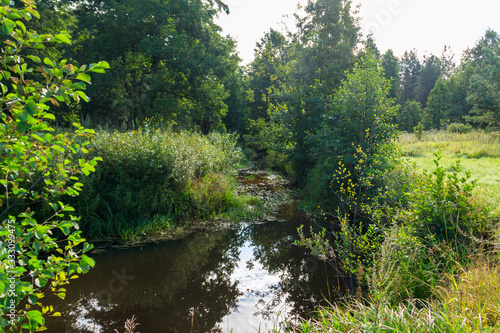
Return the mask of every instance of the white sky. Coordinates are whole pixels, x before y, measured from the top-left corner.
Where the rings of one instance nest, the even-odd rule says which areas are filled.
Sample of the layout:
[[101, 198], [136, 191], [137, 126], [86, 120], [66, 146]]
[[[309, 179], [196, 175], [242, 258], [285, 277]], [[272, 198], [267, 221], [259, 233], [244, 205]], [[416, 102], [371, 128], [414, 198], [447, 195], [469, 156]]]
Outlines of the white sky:
[[[450, 46], [455, 53], [458, 61], [463, 50], [474, 45], [477, 40], [484, 35], [486, 29], [490, 28], [500, 33], [500, 0], [477, 0], [473, 1], [453, 0], [353, 0], [354, 4], [362, 4], [358, 16], [362, 18], [361, 25], [364, 32], [372, 29], [378, 48], [382, 53], [391, 48], [399, 57], [407, 50], [416, 48], [420, 57], [427, 51], [439, 56], [443, 49], [444, 45]], [[308, 0], [225, 0], [232, 12], [228, 15], [222, 15], [217, 22], [223, 29], [223, 34], [228, 34], [236, 38], [239, 52], [244, 64], [249, 63], [253, 58], [253, 52], [256, 44], [271, 27], [281, 30], [284, 21], [293, 31], [294, 15], [298, 3], [305, 4]], [[282, 17], [288, 14], [288, 18]]]

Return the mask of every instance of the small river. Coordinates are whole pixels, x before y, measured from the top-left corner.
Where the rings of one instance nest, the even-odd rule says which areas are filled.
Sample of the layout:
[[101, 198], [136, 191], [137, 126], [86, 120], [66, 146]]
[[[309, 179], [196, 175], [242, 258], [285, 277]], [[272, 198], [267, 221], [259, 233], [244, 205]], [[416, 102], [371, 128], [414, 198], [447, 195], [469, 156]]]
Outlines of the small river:
[[[47, 319], [48, 332], [75, 333], [79, 332], [110, 333], [116, 329], [121, 333], [126, 319], [135, 316], [140, 324], [136, 331], [143, 333], [232, 332], [237, 333], [278, 331], [285, 323], [306, 317], [320, 304], [326, 305], [327, 300], [334, 301], [342, 292], [335, 267], [311, 256], [308, 250], [293, 244], [298, 237], [297, 228], [304, 223], [306, 229], [311, 223], [296, 207], [296, 203], [290, 200], [276, 205], [274, 212], [262, 220], [243, 223], [223, 229], [197, 232], [181, 240], [130, 248], [110, 248], [93, 252], [92, 256], [96, 261], [96, 266], [87, 274], [71, 282], [67, 287], [66, 300], [49, 300], [63, 316]], [[240, 174], [241, 190], [278, 202], [273, 196], [283, 197], [283, 191], [287, 191], [286, 181], [277, 176], [255, 171], [247, 171]]]

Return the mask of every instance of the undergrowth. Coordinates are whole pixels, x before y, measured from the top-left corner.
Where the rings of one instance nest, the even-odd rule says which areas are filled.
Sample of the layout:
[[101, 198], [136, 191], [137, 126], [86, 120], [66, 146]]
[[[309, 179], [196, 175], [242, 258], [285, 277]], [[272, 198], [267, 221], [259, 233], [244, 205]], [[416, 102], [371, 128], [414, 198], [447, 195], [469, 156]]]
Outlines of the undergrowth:
[[[89, 239], [104, 239], [117, 238], [132, 240], [146, 236], [159, 235], [169, 229], [202, 220], [213, 220], [222, 215], [231, 218], [251, 213], [247, 203], [253, 199], [239, 196], [235, 176], [235, 166], [242, 161], [243, 155], [236, 145], [237, 135], [214, 133], [205, 136], [191, 132], [174, 133], [170, 131], [145, 129], [135, 131], [121, 132], [100, 131], [95, 139], [91, 153], [102, 157], [103, 161], [98, 165], [94, 174], [86, 180], [83, 191], [73, 204], [81, 216], [81, 228]], [[260, 205], [254, 202], [251, 206], [255, 208]]]

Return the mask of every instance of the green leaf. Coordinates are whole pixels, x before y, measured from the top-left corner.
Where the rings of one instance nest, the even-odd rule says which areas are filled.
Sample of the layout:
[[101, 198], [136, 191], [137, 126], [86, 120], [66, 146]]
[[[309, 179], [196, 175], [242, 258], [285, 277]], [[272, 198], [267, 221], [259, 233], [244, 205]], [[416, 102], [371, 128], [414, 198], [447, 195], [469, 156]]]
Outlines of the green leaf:
[[2, 0], [1, 2], [3, 6], [10, 6], [10, 0]]
[[36, 63], [41, 63], [41, 59], [37, 56], [29, 55], [27, 57]]
[[45, 324], [44, 323], [44, 320], [40, 311], [37, 310], [27, 311], [26, 315], [29, 319], [34, 321], [41, 325]]
[[65, 35], [63, 34], [59, 34], [54, 37], [55, 40], [66, 44], [71, 44], [71, 40]]
[[30, 135], [32, 136], [32, 137], [37, 140], [43, 143], [45, 143], [45, 140], [38, 135], [34, 133]]
[[66, 152], [65, 151], [63, 147], [62, 149], [62, 147], [57, 145], [53, 145], [52, 147], [51, 145], [51, 148], [62, 153]]
[[13, 21], [8, 19], [4, 19], [6, 20], [2, 23], [2, 31], [6, 34], [11, 34], [14, 30], [15, 26], [16, 28], [16, 23]]
[[85, 90], [86, 88], [86, 86], [84, 82], [73, 82], [75, 83], [71, 84], [70, 88], [73, 89]]
[[28, 101], [26, 104], [26, 108], [30, 116], [31, 115], [35, 115], [37, 112], [37, 108], [36, 103], [32, 101]]
[[82, 255], [82, 261], [88, 265], [93, 268], [95, 265], [95, 263], [94, 259], [91, 258], [86, 255]]
[[79, 90], [77, 90], [76, 93], [81, 98], [86, 102], [89, 102], [89, 98], [83, 91]]
[[54, 120], [56, 119], [54, 115], [50, 113], [44, 113], [43, 116], [43, 118]]
[[53, 68], [54, 67], [55, 67], [54, 63], [48, 58], [44, 58], [44, 60], [43, 60], [45, 64]]
[[83, 253], [85, 253], [89, 251], [94, 248], [93, 244], [86, 243], [84, 244]]
[[83, 73], [79, 73], [76, 78], [77, 79], [83, 81], [87, 83], [90, 83], [91, 81], [91, 77], [87, 74]]
[[26, 27], [22, 21], [16, 21], [16, 25], [21, 29], [23, 33], [26, 33]]

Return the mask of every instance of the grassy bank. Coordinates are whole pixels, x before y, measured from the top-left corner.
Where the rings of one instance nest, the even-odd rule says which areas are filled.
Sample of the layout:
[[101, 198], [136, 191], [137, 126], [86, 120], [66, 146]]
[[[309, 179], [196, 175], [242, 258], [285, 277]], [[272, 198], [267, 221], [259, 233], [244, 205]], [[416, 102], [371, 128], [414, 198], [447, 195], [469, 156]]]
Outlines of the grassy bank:
[[[389, 223], [379, 225], [380, 241], [363, 254], [371, 259], [371, 265], [361, 266], [356, 280], [360, 286], [357, 293], [342, 303], [319, 309], [312, 318], [288, 329], [297, 332], [500, 332], [500, 229], [498, 224], [500, 196], [500, 149], [498, 133], [473, 132], [465, 134], [454, 134], [442, 132], [426, 132], [421, 140], [417, 140], [413, 134], [402, 134], [399, 144], [404, 160], [410, 160], [410, 168], [400, 163], [398, 177], [391, 186], [402, 189], [402, 199], [394, 210]], [[404, 183], [408, 186], [397, 186]]]
[[98, 240], [120, 239], [129, 241], [147, 238], [153, 239], [181, 232], [189, 225], [190, 229], [200, 221], [214, 220], [218, 218], [239, 219], [250, 213], [246, 206], [259, 207], [260, 203], [252, 197], [238, 195], [236, 179], [236, 166], [241, 163], [243, 156], [236, 144], [236, 135], [213, 133], [206, 136], [191, 132], [174, 133], [169, 131], [141, 129], [136, 131], [120, 132], [99, 131], [93, 143], [91, 154], [102, 158], [94, 173], [84, 181], [82, 193], [72, 203], [81, 217], [80, 226], [87, 238]]

